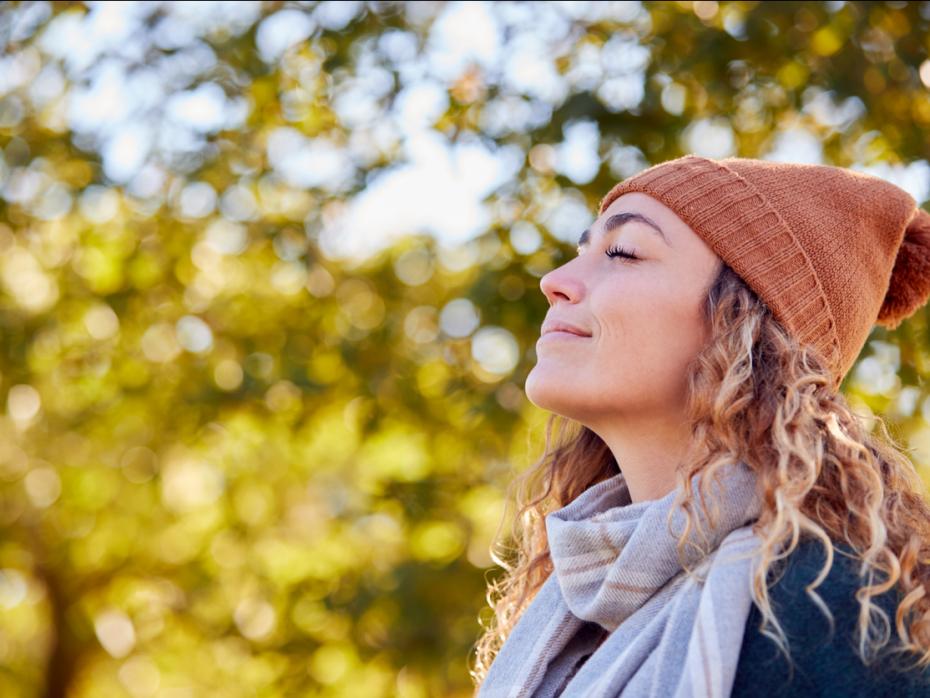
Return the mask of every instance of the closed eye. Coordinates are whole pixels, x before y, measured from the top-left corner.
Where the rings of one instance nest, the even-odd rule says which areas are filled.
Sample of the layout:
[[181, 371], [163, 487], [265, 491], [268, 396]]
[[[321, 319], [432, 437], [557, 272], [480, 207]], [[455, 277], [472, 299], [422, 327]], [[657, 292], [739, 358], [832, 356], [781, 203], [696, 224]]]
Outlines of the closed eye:
[[620, 246], [616, 245], [607, 249], [605, 253], [609, 258], [619, 257], [628, 261], [633, 261], [641, 259], [631, 252]]

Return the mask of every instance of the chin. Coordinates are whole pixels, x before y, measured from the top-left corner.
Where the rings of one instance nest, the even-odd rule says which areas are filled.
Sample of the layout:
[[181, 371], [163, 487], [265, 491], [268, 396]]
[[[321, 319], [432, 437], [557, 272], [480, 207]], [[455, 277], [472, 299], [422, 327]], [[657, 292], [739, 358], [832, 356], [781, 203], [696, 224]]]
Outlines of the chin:
[[577, 382], [573, 382], [561, 374], [557, 379], [551, 375], [546, 375], [537, 368], [533, 368], [528, 375], [525, 384], [525, 393], [528, 400], [538, 408], [553, 412], [569, 418], [575, 419], [579, 412], [578, 405], [574, 404], [581, 395]]

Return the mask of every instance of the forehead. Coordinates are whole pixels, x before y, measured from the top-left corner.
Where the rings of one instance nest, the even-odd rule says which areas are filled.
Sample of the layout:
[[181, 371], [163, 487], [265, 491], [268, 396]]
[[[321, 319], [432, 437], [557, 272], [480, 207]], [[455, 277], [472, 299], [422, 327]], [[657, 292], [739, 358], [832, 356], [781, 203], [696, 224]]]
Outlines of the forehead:
[[[630, 222], [639, 222], [648, 226], [650, 230], [662, 238], [668, 245], [668, 241], [663, 230], [656, 223], [646, 216], [634, 211], [632, 212], [622, 212], [610, 215], [606, 220], [600, 230], [600, 235], [605, 235], [617, 229]], [[589, 228], [582, 232], [577, 243], [578, 247], [585, 247], [591, 242], [591, 229]]]
[[632, 221], [638, 221], [640, 231], [654, 231], [657, 240], [663, 242], [670, 247], [676, 247], [682, 236], [687, 237], [690, 227], [676, 212], [661, 201], [646, 193], [638, 191], [625, 193], [613, 200], [588, 229], [587, 241], [592, 242], [602, 234], [606, 234], [616, 227], [615, 216], [619, 214], [638, 214], [653, 224], [652, 226], [640, 219], [628, 219]]

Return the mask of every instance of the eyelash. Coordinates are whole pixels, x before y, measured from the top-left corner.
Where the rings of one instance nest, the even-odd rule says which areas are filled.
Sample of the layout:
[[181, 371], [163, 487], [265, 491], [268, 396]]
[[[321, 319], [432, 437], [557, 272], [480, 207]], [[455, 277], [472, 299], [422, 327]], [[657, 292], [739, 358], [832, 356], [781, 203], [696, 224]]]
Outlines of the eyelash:
[[619, 257], [629, 262], [635, 261], [640, 259], [631, 252], [620, 246], [616, 245], [607, 249], [605, 253], [609, 258]]

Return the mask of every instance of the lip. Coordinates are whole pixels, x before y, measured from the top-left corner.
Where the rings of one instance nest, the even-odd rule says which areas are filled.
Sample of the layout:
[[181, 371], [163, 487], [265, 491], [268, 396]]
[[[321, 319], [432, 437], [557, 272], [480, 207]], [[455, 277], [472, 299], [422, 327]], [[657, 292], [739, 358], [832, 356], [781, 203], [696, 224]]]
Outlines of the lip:
[[559, 321], [548, 321], [543, 323], [540, 338], [550, 335], [572, 336], [580, 338], [589, 338], [591, 335], [580, 328], [565, 322]]
[[550, 330], [540, 336], [538, 342], [550, 341], [558, 339], [571, 341], [578, 340], [589, 339], [590, 337], [586, 335], [582, 335], [572, 332], [560, 330]]

